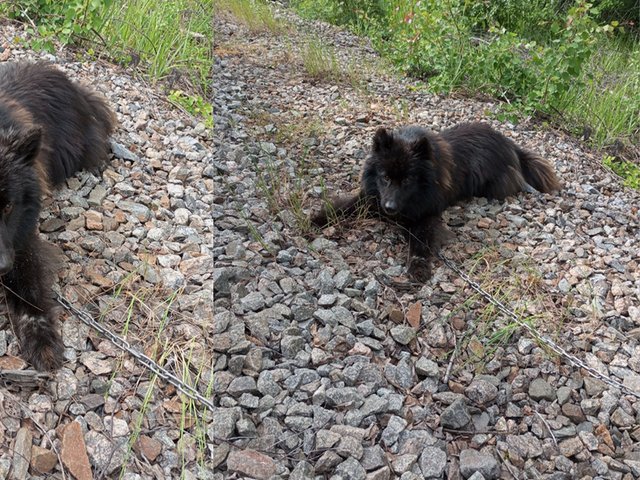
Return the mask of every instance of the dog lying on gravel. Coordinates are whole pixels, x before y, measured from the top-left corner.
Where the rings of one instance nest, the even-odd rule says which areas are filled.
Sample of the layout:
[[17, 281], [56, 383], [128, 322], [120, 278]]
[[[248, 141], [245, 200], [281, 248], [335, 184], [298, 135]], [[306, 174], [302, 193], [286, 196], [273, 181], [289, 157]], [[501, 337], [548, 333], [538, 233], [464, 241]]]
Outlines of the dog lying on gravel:
[[102, 166], [108, 159], [109, 150], [108, 138], [116, 124], [115, 115], [100, 96], [84, 87], [71, 82], [61, 71], [46, 63], [0, 63], [0, 277], [11, 311], [12, 324], [21, 344], [23, 357], [39, 370], [54, 370], [61, 366], [63, 359], [63, 344], [56, 330], [57, 313], [51, 291], [53, 265], [48, 245], [40, 240], [37, 230], [42, 195], [81, 169], [92, 169]]
[[501, 200], [520, 191], [535, 192], [551, 192], [559, 189], [560, 185], [551, 165], [539, 156], [523, 149], [488, 125], [480, 123], [461, 124], [437, 134], [417, 126], [406, 126], [393, 131], [381, 127], [374, 135], [371, 153], [364, 164], [360, 189], [356, 194], [339, 198], [323, 207], [311, 220], [317, 226], [324, 227], [332, 220], [367, 212], [382, 217], [403, 227], [409, 242], [409, 259], [408, 272], [416, 281], [425, 282], [431, 275], [429, 254], [439, 249], [446, 235], [441, 219], [442, 212], [456, 202], [476, 196]]

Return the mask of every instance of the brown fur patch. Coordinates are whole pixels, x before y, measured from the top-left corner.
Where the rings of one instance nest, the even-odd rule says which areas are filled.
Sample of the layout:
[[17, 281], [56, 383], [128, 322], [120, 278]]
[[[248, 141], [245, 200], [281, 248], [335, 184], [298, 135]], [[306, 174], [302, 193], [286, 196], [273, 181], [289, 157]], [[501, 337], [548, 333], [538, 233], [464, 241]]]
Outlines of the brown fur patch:
[[439, 136], [434, 139], [439, 149], [439, 156], [434, 160], [437, 162], [438, 174], [438, 182], [442, 189], [447, 192], [447, 196], [451, 196], [454, 190], [452, 180], [452, 173], [455, 167], [453, 157], [451, 145]]

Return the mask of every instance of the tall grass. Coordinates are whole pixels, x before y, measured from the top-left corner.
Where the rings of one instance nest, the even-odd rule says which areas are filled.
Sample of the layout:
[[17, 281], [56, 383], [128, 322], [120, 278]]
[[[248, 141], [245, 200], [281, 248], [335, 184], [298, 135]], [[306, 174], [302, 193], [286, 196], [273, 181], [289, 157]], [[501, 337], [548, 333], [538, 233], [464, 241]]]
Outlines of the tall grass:
[[592, 142], [599, 147], [603, 147], [621, 139], [626, 139], [633, 144], [640, 145], [640, 45], [612, 42], [602, 46], [594, 53], [586, 69], [584, 85], [580, 88], [572, 87], [567, 93], [564, 103], [566, 115], [573, 124], [588, 126], [592, 131]]
[[106, 5], [103, 11], [104, 22], [100, 34], [105, 41], [107, 50], [114, 57], [125, 64], [142, 66], [152, 78], [183, 82], [187, 82], [192, 86], [203, 92], [208, 92], [211, 87], [210, 81], [213, 65], [213, 0], [177, 0], [167, 1], [145, 0], [131, 0], [123, 2], [114, 2]]
[[270, 7], [264, 2], [257, 0], [215, 0], [215, 4], [218, 11], [227, 12], [243, 24], [252, 32], [262, 32], [266, 31], [274, 33], [278, 33], [286, 30], [286, 25], [284, 21], [275, 18]]

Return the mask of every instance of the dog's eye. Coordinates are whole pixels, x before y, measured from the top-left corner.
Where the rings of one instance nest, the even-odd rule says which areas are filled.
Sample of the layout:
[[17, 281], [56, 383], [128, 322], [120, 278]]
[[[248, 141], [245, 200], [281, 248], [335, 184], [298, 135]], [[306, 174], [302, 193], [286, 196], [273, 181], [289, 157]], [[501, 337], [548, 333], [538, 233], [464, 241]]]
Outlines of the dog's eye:
[[2, 211], [2, 215], [5, 216], [7, 216], [11, 214], [13, 208], [13, 204], [12, 203], [8, 203], [3, 207]]
[[384, 174], [382, 177], [384, 182], [386, 183], [390, 183], [391, 181], [390, 177], [388, 176], [390, 175]]

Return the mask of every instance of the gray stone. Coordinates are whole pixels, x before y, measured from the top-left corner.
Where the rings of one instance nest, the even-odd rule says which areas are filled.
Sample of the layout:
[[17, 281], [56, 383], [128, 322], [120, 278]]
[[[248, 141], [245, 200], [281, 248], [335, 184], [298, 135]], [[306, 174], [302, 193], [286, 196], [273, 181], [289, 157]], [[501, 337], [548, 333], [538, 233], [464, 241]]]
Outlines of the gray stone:
[[489, 480], [499, 478], [501, 470], [498, 461], [490, 454], [470, 449], [465, 449], [460, 452], [459, 460], [460, 464], [460, 471], [466, 479], [476, 472], [481, 473], [483, 477]]
[[360, 408], [362, 415], [365, 416], [382, 413], [386, 412], [389, 402], [388, 399], [379, 397], [378, 395], [373, 394], [365, 399], [363, 404]]
[[485, 380], [479, 380], [475, 379], [465, 390], [465, 394], [469, 399], [477, 404], [482, 405], [488, 404], [496, 398], [498, 394], [498, 389], [492, 384]]
[[402, 454], [404, 455], [399, 455], [393, 460], [392, 465], [393, 470], [397, 475], [401, 475], [406, 472], [410, 471], [416, 462], [418, 458], [418, 454]]
[[286, 358], [294, 358], [300, 351], [304, 350], [306, 343], [303, 337], [297, 336], [283, 336], [283, 337], [280, 343], [280, 347], [282, 355]]
[[128, 452], [128, 438], [124, 437], [116, 438], [108, 438], [101, 433], [93, 431], [88, 431], [84, 436], [87, 453], [92, 465], [97, 469], [109, 474], [121, 467]]
[[253, 377], [245, 376], [241, 376], [243, 377], [238, 377], [232, 380], [227, 389], [227, 393], [233, 396], [239, 397], [241, 395], [245, 393], [257, 393], [258, 391], [256, 381]]
[[341, 388], [328, 388], [325, 393], [328, 403], [333, 406], [343, 406], [341, 407], [352, 405], [358, 408], [363, 404], [364, 400], [362, 396], [356, 388], [350, 387], [345, 387]]
[[265, 480], [270, 478], [276, 473], [277, 467], [273, 459], [263, 453], [248, 449], [246, 450], [235, 450], [230, 452], [227, 458], [227, 467], [228, 471], [260, 480], [263, 479]]
[[558, 387], [556, 394], [558, 401], [558, 402], [561, 406], [565, 404], [571, 398], [571, 394], [572, 390], [568, 387], [564, 386], [559, 388]]
[[212, 422], [216, 427], [216, 437], [223, 439], [231, 438], [236, 428], [236, 423], [241, 417], [241, 408], [217, 408], [213, 413], [212, 418]]
[[505, 442], [514, 453], [523, 459], [536, 458], [542, 455], [543, 453], [542, 445], [539, 439], [534, 436], [530, 433], [526, 433], [521, 435], [506, 435]]
[[393, 414], [389, 419], [387, 426], [382, 432], [381, 436], [381, 440], [386, 446], [390, 446], [396, 443], [401, 432], [405, 429], [407, 425], [407, 421], [400, 417]]
[[420, 376], [424, 376], [428, 377], [439, 378], [440, 374], [439, 367], [437, 363], [425, 357], [420, 357], [416, 363], [415, 366], [416, 373]]
[[611, 415], [611, 422], [615, 425], [622, 428], [626, 428], [634, 426], [636, 424], [635, 419], [632, 415], [630, 415], [621, 408], [617, 408]]
[[470, 423], [471, 418], [464, 400], [460, 399], [456, 399], [453, 403], [443, 410], [440, 420], [442, 427], [454, 429], [461, 429]]
[[573, 437], [567, 439], [560, 442], [558, 446], [560, 451], [564, 456], [569, 457], [576, 455], [584, 450], [584, 445], [581, 440], [577, 437]]
[[385, 367], [385, 376], [390, 383], [405, 389], [410, 389], [416, 384], [417, 379], [410, 359], [405, 357], [399, 361], [396, 365], [388, 364]]
[[305, 461], [298, 461], [289, 476], [289, 480], [307, 480], [315, 477], [315, 470], [313, 466], [309, 463]]
[[334, 473], [341, 478], [352, 480], [365, 480], [366, 474], [365, 470], [355, 458], [349, 457], [343, 462], [338, 465]]
[[402, 345], [406, 345], [410, 343], [416, 336], [415, 331], [411, 327], [403, 325], [398, 325], [390, 329], [390, 334], [395, 341]]
[[132, 161], [139, 161], [138, 156], [129, 150], [123, 145], [113, 140], [110, 141], [111, 150], [115, 157], [125, 160]]
[[447, 461], [447, 457], [445, 452], [439, 448], [430, 446], [424, 448], [420, 456], [419, 463], [420, 469], [425, 479], [439, 479], [443, 477]]
[[528, 392], [530, 397], [534, 400], [537, 401], [543, 400], [552, 401], [556, 398], [556, 392], [554, 388], [542, 378], [536, 378], [530, 383]]
[[584, 388], [586, 392], [589, 397], [595, 397], [599, 396], [602, 392], [608, 388], [606, 383], [596, 378], [586, 376], [584, 379]]
[[260, 310], [265, 307], [265, 299], [263, 295], [259, 292], [251, 292], [242, 298], [240, 302], [244, 309], [248, 311], [256, 311]]
[[369, 447], [364, 447], [362, 456], [360, 460], [361, 464], [367, 471], [371, 471], [379, 468], [385, 465], [385, 453], [380, 445], [374, 445]]
[[315, 468], [317, 474], [321, 474], [325, 473], [332, 472], [336, 466], [342, 462], [342, 458], [334, 451], [328, 450], [323, 453], [320, 457], [316, 463]]
[[387, 466], [382, 467], [377, 470], [369, 472], [366, 477], [366, 480], [391, 480], [391, 469]]

